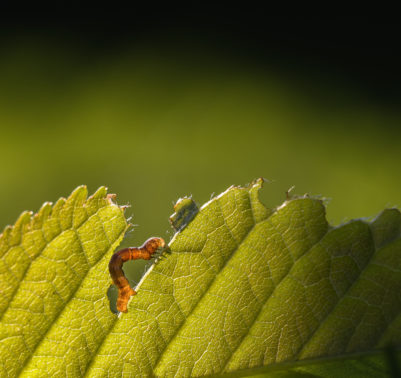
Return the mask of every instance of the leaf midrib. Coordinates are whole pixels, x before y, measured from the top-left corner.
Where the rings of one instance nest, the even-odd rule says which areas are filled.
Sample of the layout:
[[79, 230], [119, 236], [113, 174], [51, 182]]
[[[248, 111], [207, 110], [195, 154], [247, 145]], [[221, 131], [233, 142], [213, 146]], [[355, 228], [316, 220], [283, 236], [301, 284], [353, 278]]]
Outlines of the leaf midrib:
[[[223, 372], [218, 374], [208, 375], [204, 376], [204, 378], [209, 377], [246, 377], [268, 373], [283, 371], [287, 373], [293, 369], [311, 366], [322, 365], [340, 361], [356, 360], [362, 358], [372, 356], [378, 356], [383, 354], [383, 351], [373, 350], [368, 350], [368, 351], [348, 353], [345, 353], [334, 356], [328, 356], [314, 357], [301, 360], [284, 361], [261, 366], [244, 368], [234, 371]], [[401, 348], [396, 350], [401, 354]], [[310, 373], [306, 373], [307, 375], [309, 378]], [[382, 373], [381, 369], [379, 372]]]

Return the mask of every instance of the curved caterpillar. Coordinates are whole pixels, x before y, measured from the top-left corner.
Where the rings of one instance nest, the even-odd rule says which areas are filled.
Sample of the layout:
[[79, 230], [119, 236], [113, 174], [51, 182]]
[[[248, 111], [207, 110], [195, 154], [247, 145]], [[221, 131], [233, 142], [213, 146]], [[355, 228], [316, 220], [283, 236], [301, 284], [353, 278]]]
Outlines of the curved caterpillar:
[[129, 260], [134, 260], [139, 259], [150, 260], [155, 252], [160, 248], [165, 248], [165, 241], [161, 238], [154, 237], [149, 239], [140, 247], [129, 247], [114, 253], [109, 262], [109, 271], [114, 284], [118, 287], [117, 309], [121, 312], [127, 312], [127, 307], [128, 301], [131, 296], [136, 294], [136, 291], [132, 289], [122, 269], [123, 263]]

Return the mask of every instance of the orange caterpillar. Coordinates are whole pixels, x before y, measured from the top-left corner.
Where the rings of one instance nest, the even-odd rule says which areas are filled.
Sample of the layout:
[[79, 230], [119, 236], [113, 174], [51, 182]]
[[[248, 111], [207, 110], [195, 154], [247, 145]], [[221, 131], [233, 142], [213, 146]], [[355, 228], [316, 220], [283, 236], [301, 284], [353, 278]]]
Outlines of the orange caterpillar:
[[123, 263], [129, 260], [143, 259], [150, 260], [155, 252], [160, 248], [165, 248], [165, 241], [161, 238], [149, 238], [141, 247], [131, 247], [123, 249], [113, 254], [109, 263], [109, 271], [114, 284], [117, 286], [118, 290], [117, 309], [121, 312], [127, 312], [127, 307], [128, 301], [131, 296], [136, 294], [136, 291], [131, 288], [127, 279], [122, 269]]

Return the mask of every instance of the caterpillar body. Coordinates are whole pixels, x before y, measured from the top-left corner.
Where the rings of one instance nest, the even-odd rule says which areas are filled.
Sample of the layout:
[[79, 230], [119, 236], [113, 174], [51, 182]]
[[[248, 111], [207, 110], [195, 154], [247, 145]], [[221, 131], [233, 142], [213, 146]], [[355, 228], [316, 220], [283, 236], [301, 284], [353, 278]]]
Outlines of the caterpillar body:
[[150, 260], [157, 250], [165, 247], [165, 242], [162, 238], [152, 237], [145, 242], [141, 247], [129, 247], [114, 253], [109, 262], [109, 271], [114, 284], [115, 284], [118, 289], [117, 308], [119, 312], [127, 312], [127, 305], [130, 297], [136, 294], [136, 290], [132, 289], [123, 271], [122, 266], [126, 261], [139, 259]]

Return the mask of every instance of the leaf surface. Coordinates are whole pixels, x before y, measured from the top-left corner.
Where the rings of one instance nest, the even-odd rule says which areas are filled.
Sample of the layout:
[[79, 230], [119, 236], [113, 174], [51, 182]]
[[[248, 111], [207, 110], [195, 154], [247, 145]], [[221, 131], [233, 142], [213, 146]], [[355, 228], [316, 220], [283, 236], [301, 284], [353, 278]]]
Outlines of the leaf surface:
[[204, 205], [193, 221], [182, 231], [176, 234], [170, 244], [172, 254], [165, 260], [153, 266], [140, 283], [138, 295], [131, 301], [128, 313], [122, 316], [105, 339], [89, 370], [89, 376], [121, 375], [192, 376], [240, 372], [245, 368], [251, 375], [252, 369], [282, 365], [285, 372], [289, 369], [286, 363], [301, 360], [305, 361], [371, 351], [390, 342], [400, 344], [401, 276], [401, 217], [398, 210], [386, 210], [372, 223], [359, 220], [334, 228], [327, 223], [324, 206], [320, 200], [311, 198], [297, 198], [287, 201], [274, 211], [265, 208], [258, 200], [258, 191], [261, 185], [259, 181], [247, 188], [233, 187]]
[[[113, 238], [107, 231], [108, 243], [99, 234], [84, 215], [71, 216], [68, 210], [59, 222], [65, 222], [64, 231], [54, 235], [59, 244], [48, 243], [41, 250], [39, 241], [33, 263], [21, 257], [8, 258], [11, 244], [1, 258], [19, 281], [6, 292], [11, 300], [5, 301], [0, 337], [3, 372], [21, 372], [24, 377], [51, 375], [101, 377], [140, 376], [199, 376], [210, 375], [245, 376], [259, 374], [276, 377], [386, 376], [397, 367], [398, 348], [401, 344], [401, 213], [395, 209], [384, 210], [374, 221], [355, 220], [335, 228], [328, 224], [323, 203], [316, 198], [301, 197], [288, 200], [272, 211], [259, 202], [258, 193], [263, 181], [259, 180], [247, 188], [232, 187], [203, 206], [191, 222], [177, 233], [169, 244], [172, 253], [149, 269], [137, 287], [138, 294], [130, 299], [128, 312], [117, 317], [111, 314], [105, 293], [110, 281], [106, 264], [127, 227], [121, 209], [111, 203], [93, 211], [93, 218], [108, 209], [100, 222], [104, 230], [113, 230]], [[101, 247], [86, 250], [85, 243], [76, 243], [74, 235], [67, 238], [71, 227], [78, 228], [89, 244], [100, 243]], [[12, 240], [12, 232], [21, 234], [18, 223], [3, 234]], [[71, 245], [75, 245], [76, 257], [68, 258]], [[5, 276], [4, 282], [12, 284], [11, 276]], [[40, 290], [29, 286], [33, 280]], [[70, 265], [78, 272], [70, 274]], [[384, 347], [393, 353], [381, 353]], [[22, 244], [17, 238], [14, 246]]]
[[7, 227], [0, 238], [0, 285], [1, 290], [0, 313], [0, 376], [14, 377], [22, 371], [29, 376], [43, 376], [44, 372], [73, 376], [80, 376], [85, 370], [97, 349], [98, 345], [116, 318], [109, 311], [106, 292], [110, 282], [107, 265], [111, 255], [122, 239], [128, 226], [122, 209], [113, 203], [105, 188], [101, 188], [92, 196], [87, 199], [87, 189], [83, 186], [76, 189], [67, 200], [61, 199], [53, 206], [47, 202], [34, 217], [31, 213], [23, 213], [13, 227]]

